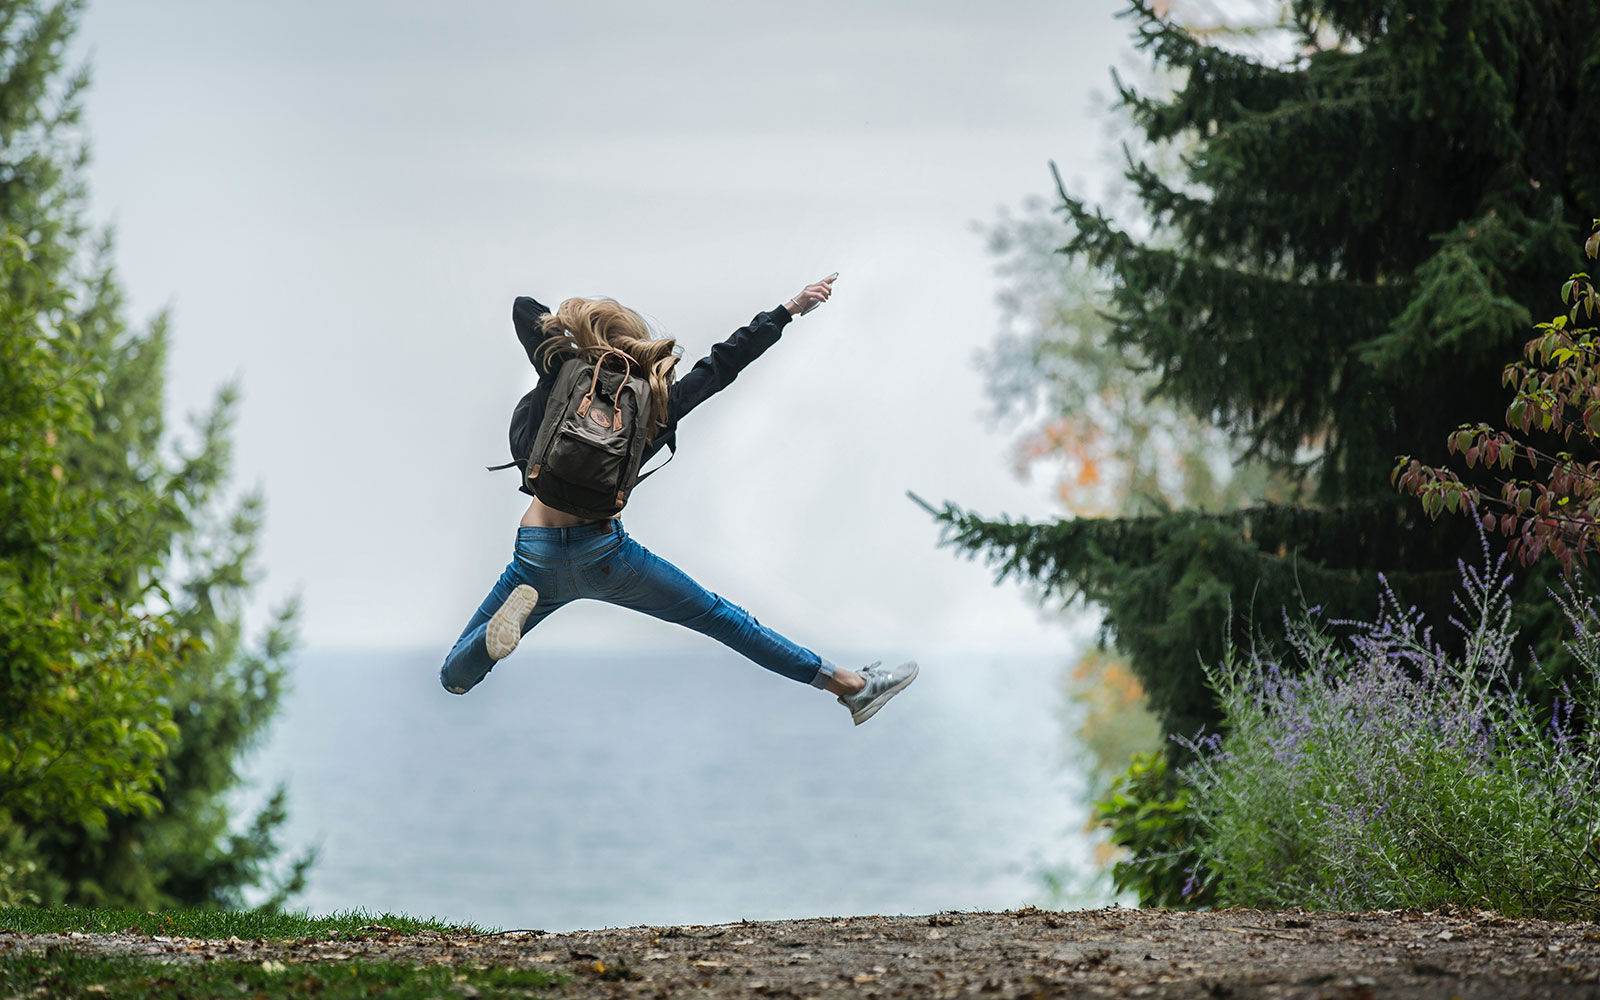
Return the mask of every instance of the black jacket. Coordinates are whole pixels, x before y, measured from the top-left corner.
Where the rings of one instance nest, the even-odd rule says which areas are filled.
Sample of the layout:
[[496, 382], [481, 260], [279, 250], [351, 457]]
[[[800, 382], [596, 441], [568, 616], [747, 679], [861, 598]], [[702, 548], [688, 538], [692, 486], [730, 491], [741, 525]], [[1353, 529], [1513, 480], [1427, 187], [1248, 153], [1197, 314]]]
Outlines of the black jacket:
[[[782, 330], [793, 317], [783, 305], [755, 316], [750, 324], [735, 331], [727, 340], [713, 346], [708, 356], [697, 361], [689, 372], [675, 379], [669, 390], [666, 424], [644, 448], [645, 461], [666, 446], [676, 447], [675, 432], [680, 419], [708, 398], [734, 381], [739, 372], [779, 340]], [[531, 297], [521, 296], [514, 301], [512, 316], [516, 334], [539, 375], [537, 385], [519, 401], [512, 422], [512, 458], [523, 460], [543, 417], [550, 392], [564, 356], [555, 351], [547, 368], [541, 365], [538, 350], [549, 335], [545, 333], [539, 320], [551, 310]], [[519, 488], [532, 496], [524, 478]], [[519, 443], [519, 429], [523, 432], [527, 443]]]

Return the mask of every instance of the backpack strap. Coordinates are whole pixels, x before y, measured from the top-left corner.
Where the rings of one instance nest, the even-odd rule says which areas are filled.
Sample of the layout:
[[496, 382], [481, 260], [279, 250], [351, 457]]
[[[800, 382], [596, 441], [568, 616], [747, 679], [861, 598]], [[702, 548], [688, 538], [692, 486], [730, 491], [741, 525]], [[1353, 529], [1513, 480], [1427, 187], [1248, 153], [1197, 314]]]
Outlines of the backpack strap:
[[669, 451], [669, 458], [654, 469], [640, 474], [636, 480], [636, 485], [662, 469], [675, 457], [676, 448], [675, 441], [669, 441], [666, 446]]
[[[593, 374], [590, 387], [576, 411], [579, 418], [587, 416], [593, 397], [598, 389], [600, 373], [607, 357], [613, 355], [622, 358], [624, 366], [622, 384], [626, 384], [630, 376], [634, 359], [625, 352], [609, 347], [597, 349], [597, 356], [594, 363]], [[620, 404], [613, 411], [612, 431], [621, 431], [622, 418]]]
[[516, 459], [512, 461], [501, 465], [486, 467], [487, 471], [501, 471], [516, 466], [526, 466], [526, 459]]

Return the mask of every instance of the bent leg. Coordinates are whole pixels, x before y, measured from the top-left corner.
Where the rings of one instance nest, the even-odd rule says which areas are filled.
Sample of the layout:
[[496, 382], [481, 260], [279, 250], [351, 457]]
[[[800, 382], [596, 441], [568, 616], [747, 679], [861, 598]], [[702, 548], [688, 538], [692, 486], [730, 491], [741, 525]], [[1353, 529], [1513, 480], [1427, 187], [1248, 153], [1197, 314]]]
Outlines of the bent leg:
[[[440, 671], [440, 685], [453, 694], [464, 694], [481, 682], [497, 662], [489, 655], [486, 639], [488, 622], [517, 586], [531, 582], [519, 568], [515, 559], [507, 567], [493, 588], [472, 617], [444, 661]], [[526, 633], [562, 604], [546, 600], [546, 593], [541, 592], [539, 600], [523, 624], [522, 633]]]
[[628, 539], [621, 558], [636, 577], [617, 593], [598, 595], [600, 599], [693, 629], [724, 644], [764, 668], [794, 680], [825, 690], [833, 680], [836, 667], [831, 662], [762, 624], [747, 611], [702, 587], [671, 563], [652, 554], [632, 539]]

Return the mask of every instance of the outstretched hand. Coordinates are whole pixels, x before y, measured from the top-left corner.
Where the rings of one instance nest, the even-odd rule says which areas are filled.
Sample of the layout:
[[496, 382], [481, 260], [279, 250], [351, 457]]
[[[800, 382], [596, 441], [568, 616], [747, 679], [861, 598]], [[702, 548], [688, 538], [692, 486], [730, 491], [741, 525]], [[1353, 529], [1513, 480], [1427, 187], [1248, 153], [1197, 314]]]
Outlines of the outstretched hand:
[[828, 300], [831, 295], [832, 283], [837, 279], [837, 272], [819, 281], [809, 284], [799, 293], [785, 303], [785, 307], [792, 316], [802, 315], [809, 312], [817, 306]]

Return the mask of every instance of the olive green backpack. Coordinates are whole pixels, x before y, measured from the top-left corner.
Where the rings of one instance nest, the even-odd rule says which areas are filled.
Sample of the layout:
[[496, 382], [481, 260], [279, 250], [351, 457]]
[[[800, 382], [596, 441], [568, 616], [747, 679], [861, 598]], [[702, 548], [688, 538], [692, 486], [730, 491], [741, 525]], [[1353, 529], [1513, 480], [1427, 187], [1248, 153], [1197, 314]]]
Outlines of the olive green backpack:
[[[611, 517], [621, 511], [636, 484], [660, 469], [639, 475], [646, 444], [651, 413], [651, 386], [648, 378], [631, 356], [613, 348], [586, 351], [563, 362], [551, 389], [542, 420], [526, 457], [496, 468], [523, 466], [528, 490], [548, 506], [580, 517], [597, 520]], [[511, 441], [525, 440], [530, 414], [520, 405], [512, 418]]]

